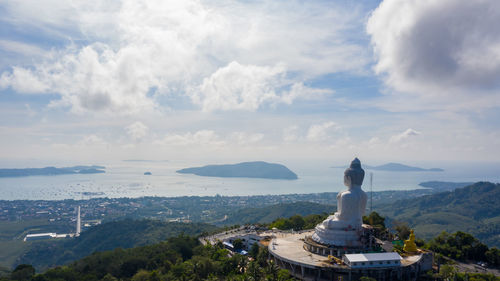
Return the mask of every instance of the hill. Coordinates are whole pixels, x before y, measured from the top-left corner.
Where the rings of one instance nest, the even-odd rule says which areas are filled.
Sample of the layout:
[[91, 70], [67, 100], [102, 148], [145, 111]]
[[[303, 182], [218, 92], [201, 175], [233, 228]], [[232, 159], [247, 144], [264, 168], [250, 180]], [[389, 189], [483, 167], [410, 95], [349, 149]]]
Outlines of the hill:
[[292, 278], [287, 270], [280, 269], [276, 264], [269, 261], [269, 253], [266, 247], [256, 247], [254, 251], [250, 251], [251, 259], [239, 254], [230, 254], [220, 243], [213, 246], [203, 246], [196, 237], [181, 235], [157, 244], [129, 249], [116, 249], [112, 251], [97, 252], [68, 265], [50, 269], [43, 273], [37, 274], [32, 266], [24, 264], [17, 267], [10, 273], [6, 272], [6, 278], [0, 276], [0, 280], [10, 281], [31, 280], [59, 281], [64, 280], [80, 281], [87, 280], [209, 280], [253, 280], [257, 281], [270, 280], [292, 281], [297, 279]]
[[177, 171], [177, 173], [194, 174], [199, 176], [220, 177], [240, 177], [253, 178], [276, 179], [281, 179], [294, 180], [298, 178], [296, 174], [283, 165], [279, 164], [263, 162], [264, 161], [258, 161], [256, 162], [245, 162], [236, 164], [216, 165], [209, 165], [201, 167], [186, 168]]
[[376, 211], [393, 219], [400, 221], [408, 222], [410, 226], [415, 228], [417, 235], [424, 238], [429, 238], [443, 231], [451, 232], [460, 231], [471, 233], [485, 243], [491, 246], [500, 246], [500, 184], [495, 184], [487, 182], [479, 182], [463, 188], [459, 188], [452, 191], [433, 194], [411, 199], [399, 200], [393, 203], [381, 206]]
[[84, 174], [105, 173], [104, 168], [106, 167], [93, 165], [91, 166], [78, 166], [58, 168], [54, 167], [34, 168], [10, 169], [0, 169], [0, 177], [15, 177], [38, 176], [42, 176], [74, 174]]
[[293, 203], [284, 203], [258, 208], [246, 208], [230, 212], [227, 219], [220, 223], [226, 225], [260, 223], [269, 223], [279, 218], [287, 218], [296, 215], [306, 216], [313, 214], [331, 213], [336, 210], [335, 206], [321, 204], [309, 202], [297, 202]]
[[453, 182], [433, 181], [427, 181], [429, 182], [425, 182], [419, 183], [420, 186], [442, 191], [450, 191], [455, 189], [465, 187], [474, 184], [473, 182]]
[[129, 248], [157, 243], [169, 238], [180, 234], [195, 235], [216, 230], [215, 226], [199, 223], [188, 223], [168, 222], [149, 220], [123, 220], [103, 224], [93, 227], [86, 231], [81, 233], [79, 237], [72, 239], [41, 241], [32, 244], [31, 248], [18, 259], [17, 264], [31, 264], [38, 269], [44, 269], [51, 266], [61, 265], [84, 257], [96, 251], [101, 251], [112, 250], [116, 248]]

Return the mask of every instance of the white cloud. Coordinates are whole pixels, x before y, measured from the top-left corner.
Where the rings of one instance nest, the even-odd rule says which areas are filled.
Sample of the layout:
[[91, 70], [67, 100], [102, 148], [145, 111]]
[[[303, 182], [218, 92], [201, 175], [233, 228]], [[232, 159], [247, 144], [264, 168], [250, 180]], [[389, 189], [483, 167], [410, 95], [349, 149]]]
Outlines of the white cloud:
[[141, 122], [137, 121], [124, 128], [125, 129], [127, 133], [134, 141], [138, 141], [142, 139], [147, 135], [149, 128]]
[[[500, 2], [494, 0], [472, 1], [448, 0], [437, 1], [407, 0], [384, 0], [372, 14], [367, 24], [367, 31], [371, 36], [371, 40], [377, 59], [375, 70], [378, 74], [384, 75], [386, 84], [397, 91], [414, 95], [431, 107], [433, 103], [438, 106], [453, 104], [465, 108], [476, 107], [499, 106], [500, 80], [500, 31], [497, 27], [500, 16]], [[417, 100], [412, 98], [413, 107], [417, 106]]]
[[419, 135], [421, 135], [422, 134], [418, 131], [417, 131], [410, 128], [405, 131], [399, 134], [392, 136], [391, 137], [389, 140], [390, 143], [400, 143]]
[[47, 52], [37, 46], [32, 44], [28, 44], [21, 42], [9, 40], [4, 40], [0, 39], [0, 49], [4, 49], [3, 50], [8, 52], [21, 54], [25, 56], [41, 56], [45, 54]]
[[108, 143], [98, 136], [94, 134], [92, 134], [87, 136], [86, 136], [81, 140], [78, 142], [77, 143], [78, 146], [100, 146], [105, 145]]
[[215, 147], [224, 146], [232, 144], [235, 144], [239, 146], [250, 145], [256, 144], [263, 140], [264, 134], [259, 133], [235, 132], [230, 133], [224, 136], [222, 136], [212, 130], [200, 130], [193, 133], [189, 132], [182, 134], [168, 134], [162, 139], [155, 141], [154, 144], [161, 145], [188, 146], [210, 146]]
[[62, 97], [51, 104], [68, 106], [75, 112], [97, 111], [117, 113], [135, 113], [149, 111], [159, 106], [156, 98], [160, 95], [182, 95], [188, 92], [204, 110], [254, 110], [264, 103], [292, 103], [295, 99], [323, 93], [327, 91], [307, 88], [301, 83], [309, 78], [337, 72], [362, 72], [368, 61], [366, 51], [353, 39], [353, 29], [361, 27], [361, 14], [354, 4], [344, 7], [334, 4], [288, 2], [278, 3], [272, 1], [265, 3], [213, 1], [207, 2], [194, 0], [178, 1], [151, 0], [146, 2], [134, 0], [98, 1], [75, 1], [67, 2], [44, 0], [35, 2], [29, 1], [16, 1], [3, 4], [4, 20], [22, 28], [40, 30], [46, 38], [77, 42], [61, 47], [54, 47], [50, 55], [28, 67], [15, 67], [1, 75], [0, 88], [10, 87], [19, 92], [56, 93]]
[[322, 141], [326, 140], [330, 137], [330, 133], [338, 130], [341, 128], [334, 122], [329, 121], [331, 122], [325, 122], [321, 124], [319, 124], [311, 125], [309, 129], [307, 134], [306, 139], [310, 141]]
[[278, 99], [274, 89], [283, 85], [282, 79], [284, 78], [285, 70], [283, 66], [265, 67], [261, 67], [253, 65], [242, 65], [234, 61], [226, 66], [219, 69], [208, 78], [205, 78], [199, 89], [199, 94], [196, 94], [192, 97], [194, 102], [201, 105], [204, 110], [209, 111], [218, 109], [227, 110], [241, 109], [254, 111], [264, 102], [272, 101]]
[[255, 134], [243, 132], [235, 132], [230, 135], [229, 139], [239, 145], [244, 145], [257, 143], [261, 141], [264, 137], [264, 134], [258, 133], [253, 133]]
[[368, 142], [369, 147], [370, 146], [373, 146], [380, 143], [380, 138], [376, 137], [372, 137]]
[[29, 70], [22, 68], [17, 67], [13, 67], [12, 72], [4, 72], [0, 77], [0, 88], [5, 88], [10, 87], [16, 91], [22, 93], [44, 93], [48, 91], [50, 85], [48, 85], [39, 79], [38, 75]]
[[283, 140], [286, 142], [293, 142], [299, 139], [298, 132], [299, 127], [297, 126], [290, 126], [284, 129], [283, 130]]
[[214, 130], [201, 130], [194, 133], [189, 132], [184, 134], [171, 134], [167, 135], [162, 139], [154, 142], [155, 144], [160, 145], [187, 146], [195, 145], [210, 146], [221, 146], [226, 144], [226, 141], [221, 140], [220, 136], [216, 134]]
[[194, 103], [201, 105], [204, 111], [223, 110], [240, 110], [255, 111], [262, 105], [267, 103], [273, 105], [277, 103], [291, 104], [296, 98], [311, 98], [323, 94], [331, 93], [333, 91], [327, 90], [309, 88], [298, 82], [294, 83], [286, 79], [286, 70], [284, 65], [278, 65], [271, 67], [267, 66], [243, 65], [234, 61], [225, 66], [220, 68], [209, 77], [204, 79], [200, 87], [191, 96]]

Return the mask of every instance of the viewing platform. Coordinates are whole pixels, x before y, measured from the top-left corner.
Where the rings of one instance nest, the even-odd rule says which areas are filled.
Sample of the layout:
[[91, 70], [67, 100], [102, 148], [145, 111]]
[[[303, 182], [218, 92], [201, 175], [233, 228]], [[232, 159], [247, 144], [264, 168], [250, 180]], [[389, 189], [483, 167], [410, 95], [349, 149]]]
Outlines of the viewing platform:
[[[297, 278], [303, 280], [313, 280], [317, 281], [336, 280], [350, 281], [357, 280], [362, 276], [369, 276], [379, 280], [414, 280], [420, 272], [431, 269], [432, 265], [432, 254], [428, 253], [420, 253], [416, 255], [403, 257], [397, 267], [392, 264], [381, 264], [380, 256], [372, 266], [369, 259], [363, 267], [362, 265], [352, 267], [347, 265], [338, 258], [330, 258], [322, 254], [315, 253], [308, 251], [304, 238], [313, 234], [314, 230], [299, 233], [277, 233], [269, 244], [268, 248], [273, 260], [282, 268], [289, 270], [292, 275]], [[396, 254], [392, 252], [386, 254]]]

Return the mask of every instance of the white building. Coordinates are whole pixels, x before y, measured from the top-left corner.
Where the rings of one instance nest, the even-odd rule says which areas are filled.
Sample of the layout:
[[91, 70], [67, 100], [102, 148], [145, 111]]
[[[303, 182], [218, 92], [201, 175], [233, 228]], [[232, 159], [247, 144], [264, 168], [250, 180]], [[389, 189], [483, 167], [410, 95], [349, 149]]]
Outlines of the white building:
[[387, 252], [383, 253], [369, 253], [351, 254], [347, 254], [343, 255], [342, 259], [345, 264], [352, 268], [360, 268], [393, 267], [397, 267], [401, 266], [401, 261], [402, 257], [398, 253], [394, 252]]
[[25, 241], [42, 240], [54, 238], [58, 237], [56, 233], [39, 233], [37, 234], [29, 234], [24, 238], [24, 242]]
[[231, 237], [227, 239], [231, 244], [234, 243], [235, 240], [238, 239], [242, 240], [245, 249], [250, 249], [253, 244], [257, 243], [264, 238], [254, 233], [248, 233], [246, 234], [242, 234]]

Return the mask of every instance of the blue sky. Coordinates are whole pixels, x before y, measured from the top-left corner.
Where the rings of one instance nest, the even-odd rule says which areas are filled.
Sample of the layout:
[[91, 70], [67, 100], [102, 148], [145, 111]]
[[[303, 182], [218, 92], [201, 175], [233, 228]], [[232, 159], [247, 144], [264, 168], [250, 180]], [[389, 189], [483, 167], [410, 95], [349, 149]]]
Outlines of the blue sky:
[[341, 163], [356, 156], [374, 163], [393, 161], [409, 163], [423, 161], [497, 161], [500, 154], [500, 36], [500, 4], [493, 0], [486, 0], [469, 3], [457, 0], [430, 1], [412, 0], [354, 1], [144, 1], [126, 0], [100, 1], [44, 1], [8, 0], [0, 2], [0, 151], [2, 159], [49, 159], [65, 161], [76, 159], [93, 162], [127, 159], [208, 159], [214, 162], [253, 160], [286, 161], [290, 159], [321, 159]]

